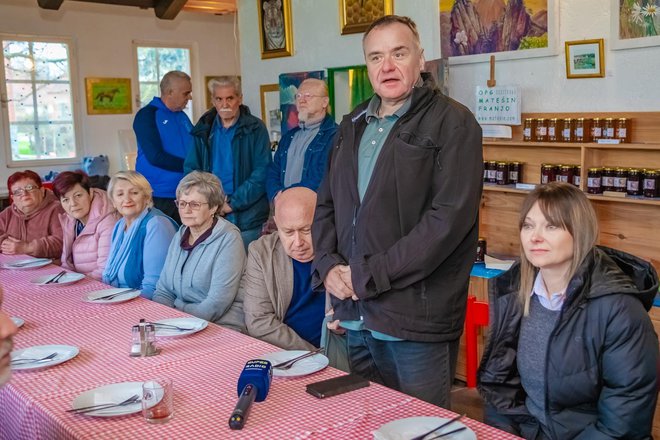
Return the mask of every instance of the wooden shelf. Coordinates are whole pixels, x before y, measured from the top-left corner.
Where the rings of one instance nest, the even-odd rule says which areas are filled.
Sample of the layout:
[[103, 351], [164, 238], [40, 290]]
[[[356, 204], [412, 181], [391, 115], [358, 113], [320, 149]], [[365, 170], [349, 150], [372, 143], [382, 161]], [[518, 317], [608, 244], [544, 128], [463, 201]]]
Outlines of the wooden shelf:
[[[587, 169], [591, 167], [626, 167], [660, 169], [660, 112], [622, 112], [619, 116], [631, 118], [633, 125], [633, 143], [612, 144], [549, 142], [536, 142], [522, 141], [522, 127], [513, 127], [513, 140], [496, 140], [487, 138], [483, 140], [484, 160], [519, 161], [523, 163], [522, 182], [540, 183], [541, 177], [541, 163], [558, 163], [579, 165], [582, 169], [581, 189], [586, 193]], [[649, 239], [649, 231], [660, 230], [660, 198], [654, 199], [631, 197], [620, 197], [586, 194], [596, 210], [600, 228], [599, 243], [628, 252], [649, 261], [660, 271], [660, 241]], [[518, 219], [522, 202], [528, 190], [517, 189], [512, 185], [484, 184], [480, 214], [480, 235], [487, 239], [489, 252], [517, 255], [519, 251]], [[576, 114], [527, 114], [523, 117], [576, 117]], [[584, 112], [583, 117], [613, 117], [617, 114]]]

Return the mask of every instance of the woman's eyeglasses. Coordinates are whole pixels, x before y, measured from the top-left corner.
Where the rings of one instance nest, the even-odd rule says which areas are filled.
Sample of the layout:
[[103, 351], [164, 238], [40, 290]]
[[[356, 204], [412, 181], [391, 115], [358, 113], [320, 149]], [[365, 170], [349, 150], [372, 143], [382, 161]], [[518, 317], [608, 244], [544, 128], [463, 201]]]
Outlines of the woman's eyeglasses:
[[177, 208], [181, 210], [187, 208], [185, 207], [190, 206], [191, 209], [196, 211], [200, 209], [202, 205], [208, 204], [207, 202], [203, 202], [191, 201], [189, 202], [181, 200], [175, 200], [174, 203]]
[[39, 188], [38, 186], [34, 185], [26, 185], [26, 186], [22, 188], [18, 188], [12, 191], [12, 195], [15, 197], [19, 197], [24, 195], [25, 194], [33, 191]]

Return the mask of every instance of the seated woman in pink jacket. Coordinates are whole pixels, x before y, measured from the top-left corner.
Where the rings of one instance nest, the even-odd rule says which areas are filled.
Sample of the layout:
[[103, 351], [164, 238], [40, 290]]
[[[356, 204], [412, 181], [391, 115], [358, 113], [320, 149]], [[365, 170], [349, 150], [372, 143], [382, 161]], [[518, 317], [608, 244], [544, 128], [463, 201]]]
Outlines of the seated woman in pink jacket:
[[58, 259], [62, 250], [62, 232], [58, 217], [62, 210], [60, 204], [50, 190], [43, 188], [41, 178], [33, 171], [27, 170], [13, 173], [8, 179], [7, 186], [14, 202], [0, 213], [0, 251], [4, 254], [25, 254], [36, 257]]
[[66, 172], [59, 173], [53, 182], [53, 191], [60, 201], [65, 212], [59, 216], [63, 232], [63, 247], [61, 261], [62, 267], [87, 275], [98, 280], [102, 280], [102, 275], [109, 252], [113, 227], [120, 217], [104, 191], [96, 188], [90, 188], [89, 177], [82, 171]]

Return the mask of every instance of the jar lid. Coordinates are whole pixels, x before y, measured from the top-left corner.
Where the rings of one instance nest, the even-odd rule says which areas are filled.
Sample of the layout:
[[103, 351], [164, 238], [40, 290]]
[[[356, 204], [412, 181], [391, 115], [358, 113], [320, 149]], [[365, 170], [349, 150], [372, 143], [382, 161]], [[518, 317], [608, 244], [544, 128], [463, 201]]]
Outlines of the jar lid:
[[640, 169], [633, 168], [629, 168], [628, 171], [629, 174], [638, 174], [640, 173]]
[[627, 118], [619, 118], [620, 123], [621, 121], [625, 121], [623, 122], [627, 121]]
[[587, 169], [589, 170], [587, 171], [592, 172], [598, 172], [602, 170], [601, 168], [597, 167], [592, 167]]

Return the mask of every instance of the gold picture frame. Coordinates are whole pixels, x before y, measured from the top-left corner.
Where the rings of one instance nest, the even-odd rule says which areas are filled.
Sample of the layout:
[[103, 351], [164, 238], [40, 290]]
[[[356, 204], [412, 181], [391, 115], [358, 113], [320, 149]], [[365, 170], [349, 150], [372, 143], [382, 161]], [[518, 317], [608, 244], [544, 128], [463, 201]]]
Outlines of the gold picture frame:
[[340, 14], [340, 27], [342, 35], [358, 33], [364, 32], [373, 21], [384, 16], [393, 14], [393, 0], [339, 0]]
[[282, 115], [280, 107], [280, 91], [279, 84], [265, 84], [260, 86], [261, 117], [268, 131], [271, 142], [278, 142], [281, 136], [281, 123]]
[[85, 79], [87, 109], [87, 113], [91, 115], [102, 114], [128, 114], [132, 113], [132, 105], [131, 82], [130, 78], [109, 78], [91, 77]]
[[594, 78], [605, 77], [604, 60], [604, 39], [592, 39], [590, 40], [566, 41], [565, 43], [566, 73], [568, 79], [585, 78]]
[[267, 59], [281, 57], [291, 56], [293, 52], [292, 21], [291, 16], [291, 0], [257, 0], [259, 27], [259, 37], [261, 48], [261, 59]]

